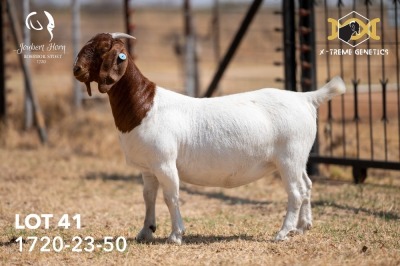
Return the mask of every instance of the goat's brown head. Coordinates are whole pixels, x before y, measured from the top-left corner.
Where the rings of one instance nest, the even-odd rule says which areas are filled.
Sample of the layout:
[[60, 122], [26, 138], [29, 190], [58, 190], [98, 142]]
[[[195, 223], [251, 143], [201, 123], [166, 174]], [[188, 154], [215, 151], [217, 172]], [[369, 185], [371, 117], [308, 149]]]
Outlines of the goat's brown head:
[[94, 81], [98, 83], [98, 88], [101, 93], [105, 93], [109, 91], [114, 84], [119, 81], [125, 72], [128, 64], [129, 56], [120, 38], [126, 38], [135, 39], [134, 37], [124, 33], [100, 33], [87, 42], [78, 54], [73, 67], [73, 72], [76, 79], [85, 83], [89, 95], [91, 96], [91, 91], [90, 82]]

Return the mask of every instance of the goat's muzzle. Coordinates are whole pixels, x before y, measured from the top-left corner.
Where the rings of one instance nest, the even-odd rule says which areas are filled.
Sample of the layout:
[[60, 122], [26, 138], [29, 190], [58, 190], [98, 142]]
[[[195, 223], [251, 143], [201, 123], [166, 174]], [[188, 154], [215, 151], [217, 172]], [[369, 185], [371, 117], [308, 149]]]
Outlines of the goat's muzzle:
[[81, 67], [76, 65], [73, 67], [73, 72], [74, 76], [78, 78], [80, 76], [81, 72]]
[[92, 95], [91, 90], [89, 76], [89, 72], [84, 70], [83, 70], [81, 66], [75, 64], [73, 68], [73, 73], [76, 79], [81, 82], [85, 83], [89, 97], [90, 96]]
[[89, 78], [89, 74], [88, 71], [84, 71], [80, 66], [74, 66], [73, 71], [73, 73], [76, 79], [82, 82], [86, 82]]

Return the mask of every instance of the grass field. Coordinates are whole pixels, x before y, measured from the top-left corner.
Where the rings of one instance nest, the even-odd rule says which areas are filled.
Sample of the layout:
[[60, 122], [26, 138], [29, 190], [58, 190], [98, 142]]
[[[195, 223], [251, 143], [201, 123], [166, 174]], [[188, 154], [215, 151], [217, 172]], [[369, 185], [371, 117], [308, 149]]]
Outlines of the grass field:
[[[134, 238], [141, 228], [144, 217], [144, 206], [140, 173], [136, 169], [126, 166], [119, 144], [109, 105], [106, 101], [87, 101], [82, 110], [71, 109], [72, 53], [70, 49], [64, 60], [50, 61], [45, 65], [37, 65], [32, 61], [33, 82], [37, 91], [48, 129], [49, 144], [41, 147], [35, 130], [22, 131], [23, 96], [22, 77], [15, 64], [16, 54], [8, 55], [10, 78], [7, 83], [13, 90], [9, 97], [10, 106], [8, 123], [0, 127], [0, 265], [255, 265], [400, 265], [400, 180], [398, 172], [371, 170], [365, 184], [357, 186], [351, 183], [351, 169], [335, 166], [321, 167], [322, 175], [313, 177], [314, 181], [312, 199], [314, 226], [306, 235], [294, 235], [289, 241], [276, 243], [272, 241], [284, 218], [287, 199], [279, 177], [271, 176], [245, 186], [233, 189], [205, 188], [181, 183], [181, 209], [187, 231], [182, 246], [166, 244], [170, 229], [169, 213], [159, 192], [156, 209], [158, 226], [154, 243], [146, 244], [137, 243]], [[161, 85], [183, 91], [180, 62], [172, 53], [172, 33], [181, 29], [179, 12], [168, 10], [161, 12], [135, 12], [138, 42], [135, 50], [138, 65], [142, 72]], [[282, 75], [282, 69], [272, 65], [272, 60], [281, 59], [281, 54], [269, 52], [260, 55], [267, 47], [271, 52], [276, 45], [274, 38], [281, 38], [272, 29], [277, 17], [272, 17], [271, 10], [260, 15], [255, 22], [255, 31], [250, 33], [221, 85], [222, 93], [230, 93], [262, 87], [280, 85], [273, 83], [274, 78]], [[102, 244], [105, 237], [110, 236], [115, 240], [121, 236], [127, 238], [127, 249], [123, 252], [114, 251], [72, 252], [70, 248], [61, 252], [40, 252], [40, 245], [29, 253], [30, 241], [25, 241], [21, 253], [16, 239], [21, 236], [25, 239], [30, 236], [55, 238], [59, 236], [68, 244], [74, 245], [73, 236], [93, 237], [96, 244]], [[52, 221], [50, 229], [15, 229], [15, 215], [20, 213], [23, 217], [31, 213], [41, 214], [50, 213], [59, 219], [62, 214], [81, 214], [82, 228], [60, 229]], [[122, 19], [113, 15], [111, 19], [101, 19], [105, 14], [83, 13], [83, 43], [100, 29], [107, 32], [121, 30]], [[202, 60], [202, 83], [207, 83], [213, 71], [215, 63], [212, 59], [210, 45], [203, 39], [203, 54], [209, 55]], [[197, 21], [201, 35], [206, 37], [208, 30], [209, 14], [200, 11]], [[228, 13], [224, 28], [233, 28], [240, 20], [244, 10]], [[69, 28], [69, 14], [60, 13], [55, 17], [61, 27]], [[389, 134], [396, 146], [397, 123], [391, 119]], [[222, 39], [222, 51], [227, 47], [233, 30], [226, 30]], [[54, 33], [59, 42], [69, 42], [70, 33], [67, 29], [63, 35]], [[389, 115], [396, 115], [396, 106], [390, 103]], [[350, 132], [348, 141], [354, 146], [354, 132]], [[361, 106], [361, 115], [366, 115], [366, 106]], [[374, 119], [378, 125], [380, 118], [376, 111]], [[321, 117], [325, 117], [326, 106], [321, 109]], [[340, 123], [334, 137], [340, 136]], [[363, 147], [362, 152], [368, 155], [368, 148]], [[334, 153], [340, 154], [340, 144]], [[393, 159], [399, 154], [392, 153]], [[351, 96], [345, 100], [351, 102]], [[378, 111], [382, 106], [376, 105]]]

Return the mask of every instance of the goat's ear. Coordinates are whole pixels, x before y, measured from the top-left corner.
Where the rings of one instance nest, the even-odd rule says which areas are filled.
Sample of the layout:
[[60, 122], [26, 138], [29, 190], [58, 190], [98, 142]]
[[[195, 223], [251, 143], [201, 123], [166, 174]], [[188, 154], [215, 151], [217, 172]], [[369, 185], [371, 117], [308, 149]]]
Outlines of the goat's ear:
[[128, 58], [127, 53], [122, 43], [117, 43], [113, 45], [110, 51], [109, 51], [103, 55], [103, 61], [100, 70], [99, 76], [98, 87], [99, 91], [103, 93], [108, 92], [111, 87], [123, 76], [126, 70], [128, 63]]

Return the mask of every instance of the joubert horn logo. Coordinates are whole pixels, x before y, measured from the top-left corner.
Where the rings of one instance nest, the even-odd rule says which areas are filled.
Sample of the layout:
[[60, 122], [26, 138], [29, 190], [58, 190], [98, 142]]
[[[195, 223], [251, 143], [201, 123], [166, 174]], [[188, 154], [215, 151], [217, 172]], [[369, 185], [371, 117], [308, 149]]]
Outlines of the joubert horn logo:
[[330, 18], [329, 17], [327, 22], [331, 24], [331, 34], [328, 38], [328, 40], [333, 40], [337, 38], [353, 47], [355, 47], [369, 39], [380, 40], [380, 36], [377, 36], [376, 29], [377, 31], [377, 25], [380, 21], [379, 17], [371, 20], [354, 11], [351, 12], [338, 20]]
[[[31, 12], [26, 18], [25, 22], [26, 26], [29, 30], [33, 29], [38, 31], [43, 30], [43, 27], [41, 23], [37, 20], [36, 21], [38, 25], [38, 27], [35, 27], [32, 22], [31, 17], [37, 14], [37, 12]], [[44, 12], [48, 20], [47, 29], [50, 35], [50, 39], [49, 42], [51, 42], [53, 38], [53, 34], [52, 32], [55, 27], [54, 19], [52, 15], [49, 12], [45, 11]]]

